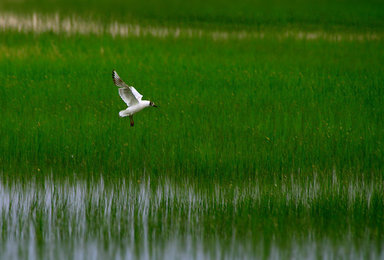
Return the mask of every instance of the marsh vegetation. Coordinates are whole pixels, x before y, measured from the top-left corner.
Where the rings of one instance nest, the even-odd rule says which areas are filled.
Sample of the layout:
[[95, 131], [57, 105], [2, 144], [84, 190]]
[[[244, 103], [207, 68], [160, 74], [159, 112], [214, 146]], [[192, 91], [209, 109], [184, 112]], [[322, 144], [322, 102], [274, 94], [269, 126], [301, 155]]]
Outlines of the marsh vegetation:
[[[321, 8], [312, 9], [305, 5], [301, 7], [312, 12], [306, 14], [291, 12], [289, 8], [267, 9], [263, 16], [252, 16], [246, 7], [237, 6], [238, 16], [221, 9], [197, 9], [187, 6], [156, 13], [152, 8], [126, 17], [118, 13], [111, 19], [101, 0], [86, 11], [79, 6], [71, 17], [68, 11], [75, 3], [58, 1], [56, 9], [30, 1], [24, 6], [5, 0], [1, 5], [9, 17], [16, 19], [26, 13], [25, 20], [13, 24], [42, 21], [20, 29], [1, 19], [0, 46], [0, 258], [26, 258], [32, 255], [38, 258], [172, 258], [383, 258], [384, 224], [383, 162], [384, 120], [384, 66], [382, 10], [378, 2], [360, 3], [343, 8], [346, 4], [318, 3]], [[137, 115], [133, 129], [117, 115], [123, 104], [111, 79], [112, 68], [149, 99], [160, 105], [159, 110], [146, 110]], [[56, 17], [59, 30], [38, 28]], [[90, 26], [75, 27], [79, 17]], [[112, 34], [109, 28], [116, 21], [118, 33]], [[337, 18], [330, 19], [334, 10], [341, 11]], [[90, 28], [96, 24], [100, 30], [95, 33]], [[143, 33], [134, 34], [135, 24]], [[316, 17], [324, 13], [324, 22]]]

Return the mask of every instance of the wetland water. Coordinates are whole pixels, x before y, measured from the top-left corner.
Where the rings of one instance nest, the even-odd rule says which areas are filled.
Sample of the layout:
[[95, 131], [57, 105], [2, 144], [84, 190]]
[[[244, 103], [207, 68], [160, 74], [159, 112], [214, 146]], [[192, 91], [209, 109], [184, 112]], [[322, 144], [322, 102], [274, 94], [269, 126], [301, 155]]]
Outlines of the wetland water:
[[106, 25], [96, 21], [91, 21], [74, 16], [70, 17], [60, 17], [58, 14], [44, 15], [36, 13], [19, 15], [8, 12], [2, 12], [0, 15], [0, 31], [16, 31], [22, 33], [36, 33], [38, 34], [50, 32], [57, 34], [74, 35], [109, 35], [113, 37], [131, 37], [138, 38], [142, 37], [165, 38], [179, 38], [200, 39], [205, 38], [215, 40], [251, 40], [269, 38], [277, 39], [279, 41], [288, 39], [317, 41], [320, 40], [332, 42], [349, 41], [355, 41], [359, 42], [370, 41], [377, 41], [383, 39], [383, 33], [378, 33], [368, 32], [364, 33], [342, 32], [333, 33], [320, 30], [305, 31], [301, 30], [290, 30], [276, 31], [272, 30], [258, 31], [248, 31], [244, 30], [240, 31], [210, 30], [199, 28], [155, 26], [145, 26], [138, 24], [123, 23], [115, 22]]
[[[51, 178], [12, 182], [6, 180], [0, 181], [0, 228], [1, 232], [0, 259], [45, 259], [49, 258], [74, 259], [103, 259], [107, 258], [128, 259], [136, 258], [147, 259], [197, 259], [216, 258], [223, 259], [255, 258], [293, 258], [297, 259], [338, 258], [358, 259], [367, 258], [383, 258], [383, 243], [377, 227], [369, 218], [374, 216], [369, 207], [374, 207], [376, 194], [383, 184], [351, 182], [345, 186], [335, 176], [331, 185], [327, 187], [315, 177], [297, 186], [294, 180], [272, 184], [269, 188], [256, 182], [239, 186], [214, 184], [212, 188], [164, 179], [152, 182], [150, 178], [107, 181], [100, 178], [91, 181], [68, 179], [55, 180]], [[336, 205], [331, 196], [338, 196], [346, 208], [332, 210]], [[342, 214], [349, 212], [348, 208], [357, 214], [352, 218]]]

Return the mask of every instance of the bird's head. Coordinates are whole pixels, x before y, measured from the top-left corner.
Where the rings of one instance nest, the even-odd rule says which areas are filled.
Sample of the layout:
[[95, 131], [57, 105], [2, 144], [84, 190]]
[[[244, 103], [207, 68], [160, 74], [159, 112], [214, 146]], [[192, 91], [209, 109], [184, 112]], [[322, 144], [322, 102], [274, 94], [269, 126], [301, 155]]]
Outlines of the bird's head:
[[157, 107], [156, 108], [159, 106], [155, 105], [155, 102], [154, 104], [151, 100], [149, 105], [153, 107]]

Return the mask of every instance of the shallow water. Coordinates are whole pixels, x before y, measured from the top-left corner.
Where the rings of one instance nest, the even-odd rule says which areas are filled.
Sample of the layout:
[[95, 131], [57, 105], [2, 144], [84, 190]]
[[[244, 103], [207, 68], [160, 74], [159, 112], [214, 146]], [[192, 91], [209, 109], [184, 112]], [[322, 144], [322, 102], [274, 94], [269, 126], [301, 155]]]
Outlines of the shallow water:
[[[327, 222], [323, 211], [309, 216], [304, 209], [302, 218], [292, 207], [304, 207], [310, 210], [317, 206], [314, 201], [322, 199], [324, 193], [322, 184], [316, 178], [310, 179], [306, 185], [280, 184], [276, 192], [284, 201], [275, 211], [270, 205], [278, 203], [272, 194], [257, 182], [245, 184], [241, 186], [225, 186], [215, 185], [211, 189], [188, 183], [178, 183], [165, 179], [153, 183], [149, 177], [142, 181], [128, 178], [120, 180], [106, 181], [101, 178], [97, 180], [54, 180], [53, 178], [16, 182], [7, 180], [0, 182], [0, 227], [1, 233], [0, 258], [9, 259], [37, 258], [85, 259], [104, 259], [108, 258], [125, 259], [139, 258], [144, 259], [204, 259], [209, 258], [232, 259], [248, 259], [257, 257], [274, 259], [283, 258], [307, 259], [328, 258], [346, 258], [351, 259], [384, 258], [382, 236], [375, 234], [376, 227], [364, 222], [359, 226], [338, 216], [327, 216], [332, 220]], [[353, 206], [359, 201], [369, 204], [373, 194], [378, 186], [352, 183], [345, 191], [347, 201]], [[346, 223], [337, 230], [327, 229], [327, 225], [339, 225], [339, 221]], [[333, 185], [338, 186], [336, 178]], [[288, 205], [288, 210], [282, 205]], [[339, 190], [340, 195], [345, 194]]]
[[57, 14], [44, 15], [39, 13], [21, 14], [17, 14], [9, 12], [2, 12], [0, 15], [0, 31], [17, 31], [21, 33], [42, 33], [51, 32], [56, 34], [77, 35], [110, 35], [113, 37], [143, 37], [166, 38], [199, 38], [208, 38], [214, 40], [245, 40], [271, 38], [277, 40], [283, 40], [287, 39], [315, 41], [320, 40], [333, 42], [348, 41], [358, 41], [356, 42], [382, 40], [383, 36], [381, 33], [376, 33], [370, 32], [364, 33], [342, 32], [329, 32], [317, 30], [313, 31], [293, 30], [287, 30], [275, 32], [265, 31], [250, 31], [242, 30], [236, 31], [214, 30], [209, 30], [201, 28], [169, 27], [154, 25], [145, 25], [113, 22], [107, 25], [103, 24], [98, 21], [94, 21], [73, 16], [69, 17], [62, 17]]

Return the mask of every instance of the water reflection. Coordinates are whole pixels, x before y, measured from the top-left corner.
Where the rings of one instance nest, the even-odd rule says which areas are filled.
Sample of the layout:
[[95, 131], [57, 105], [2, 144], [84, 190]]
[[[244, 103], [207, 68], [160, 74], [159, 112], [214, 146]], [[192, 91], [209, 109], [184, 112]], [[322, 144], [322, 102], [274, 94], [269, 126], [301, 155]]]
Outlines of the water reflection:
[[[246, 258], [263, 257], [275, 259], [280, 258], [367, 258], [384, 258], [381, 237], [375, 237], [369, 223], [361, 223], [362, 227], [355, 227], [355, 224], [337, 216], [328, 221], [325, 216], [313, 216], [310, 212], [325, 196], [321, 185], [316, 178], [310, 180], [304, 185], [287, 184], [281, 183], [275, 194], [258, 183], [250, 183], [239, 186], [224, 186], [216, 185], [211, 188], [201, 188], [190, 183], [176, 183], [164, 178], [153, 183], [149, 177], [142, 181], [127, 179], [106, 182], [101, 178], [97, 181], [78, 181], [45, 179], [26, 182], [0, 182], [0, 199], [1, 233], [0, 258], [11, 259], [33, 258], [94, 259], [116, 258], [123, 259], [141, 258], [146, 259], [167, 259]], [[378, 186], [355, 183], [350, 183], [344, 193], [339, 190], [339, 196], [347, 196], [343, 199], [352, 206], [362, 202], [369, 206]], [[333, 185], [340, 187], [336, 178]], [[340, 225], [340, 221], [346, 222], [344, 226]]]

